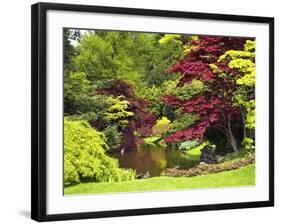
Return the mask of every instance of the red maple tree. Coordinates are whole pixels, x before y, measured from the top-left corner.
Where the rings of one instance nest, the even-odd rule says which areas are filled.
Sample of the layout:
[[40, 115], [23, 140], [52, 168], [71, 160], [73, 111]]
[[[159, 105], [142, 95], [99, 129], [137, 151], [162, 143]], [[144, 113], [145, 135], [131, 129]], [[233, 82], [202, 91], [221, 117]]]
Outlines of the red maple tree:
[[149, 102], [143, 98], [137, 97], [134, 94], [133, 87], [129, 84], [124, 81], [120, 80], [115, 80], [107, 87], [101, 88], [98, 92], [108, 95], [118, 96], [123, 95], [129, 103], [129, 111], [132, 111], [134, 114], [134, 116], [127, 118], [129, 124], [125, 128], [121, 130], [122, 136], [121, 144], [120, 149], [130, 150], [136, 148], [137, 144], [143, 143], [143, 140], [138, 136], [145, 137], [152, 135], [152, 128], [156, 121], [157, 117], [148, 111], [148, 106]]
[[[205, 133], [208, 128], [213, 127], [222, 131], [226, 137], [230, 145], [234, 151], [238, 151], [238, 144], [233, 132], [233, 122], [241, 119], [241, 112], [239, 107], [235, 106], [233, 102], [234, 92], [236, 91], [237, 87], [235, 79], [236, 71], [231, 69], [226, 63], [217, 62], [218, 58], [228, 50], [242, 50], [245, 42], [247, 38], [227, 37], [222, 37], [200, 36], [198, 41], [192, 43], [197, 46], [191, 50], [187, 57], [174, 64], [168, 71], [168, 73], [180, 72], [181, 76], [179, 82], [179, 87], [196, 79], [201, 80], [205, 86], [205, 90], [198, 95], [194, 96], [190, 99], [186, 100], [179, 99], [175, 96], [171, 95], [165, 95], [161, 97], [162, 101], [169, 105], [176, 107], [181, 107], [185, 113], [189, 113], [194, 114], [198, 118], [194, 124], [183, 130], [180, 130], [168, 136], [163, 140], [166, 142], [179, 142], [187, 140], [196, 139], [202, 141]], [[226, 73], [226, 76], [221, 76], [211, 69], [210, 64], [214, 64], [218, 67], [220, 71]]]

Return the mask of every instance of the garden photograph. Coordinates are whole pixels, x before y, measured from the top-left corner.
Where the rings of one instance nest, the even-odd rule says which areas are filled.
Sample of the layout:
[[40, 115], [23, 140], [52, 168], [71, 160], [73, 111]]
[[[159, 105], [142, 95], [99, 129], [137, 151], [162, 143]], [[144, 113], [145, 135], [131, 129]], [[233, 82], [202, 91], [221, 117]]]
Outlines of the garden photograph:
[[193, 34], [153, 33], [145, 32], [63, 28], [63, 71], [64, 145], [63, 149], [64, 161], [63, 178], [64, 195], [127, 193], [128, 192], [163, 191], [248, 186], [255, 186], [255, 37], [216, 36]]

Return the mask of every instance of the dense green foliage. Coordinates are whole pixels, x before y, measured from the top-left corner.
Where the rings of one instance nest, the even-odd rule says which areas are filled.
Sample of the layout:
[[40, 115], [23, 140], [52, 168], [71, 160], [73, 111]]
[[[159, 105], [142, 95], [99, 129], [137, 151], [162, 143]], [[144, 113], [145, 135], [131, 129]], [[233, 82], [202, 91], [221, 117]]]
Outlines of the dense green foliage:
[[194, 140], [192, 141], [185, 141], [180, 143], [179, 149], [186, 150], [187, 150], [187, 151], [192, 149], [199, 145], [199, 142]]
[[130, 180], [134, 179], [135, 175], [134, 171], [118, 168], [118, 161], [107, 156], [105, 153], [108, 148], [107, 144], [105, 142], [105, 137], [102, 133], [91, 128], [87, 122], [83, 121], [72, 121], [66, 118], [64, 120], [64, 184], [67, 185], [74, 183], [78, 183], [83, 180], [90, 180], [96, 182], [109, 182]]
[[80, 42], [77, 48], [78, 56], [74, 58], [75, 70], [86, 73], [89, 80], [94, 81], [99, 80], [120, 79], [134, 85], [137, 95], [142, 93], [145, 87], [144, 82], [146, 82], [150, 85], [155, 84], [159, 85], [167, 78], [164, 74], [166, 69], [177, 60], [180, 55], [181, 50], [179, 42], [170, 41], [164, 44], [160, 44], [159, 41], [160, 36], [156, 34], [151, 34], [128, 32], [117, 32], [97, 31], [93, 33], [89, 32], [81, 37]]
[[[67, 116], [71, 115], [72, 119], [82, 119], [86, 120], [94, 127], [98, 130], [103, 132], [107, 137], [107, 142], [111, 150], [123, 147], [130, 149], [134, 148], [139, 140], [137, 136], [148, 135], [155, 119], [149, 112], [158, 115], [166, 115], [163, 111], [164, 104], [159, 103], [159, 98], [162, 93], [161, 84], [167, 80], [172, 79], [164, 74], [166, 69], [182, 56], [183, 46], [181, 35], [177, 35], [177, 40], [173, 37], [165, 41], [166, 35], [126, 32], [100, 31], [89, 31], [78, 37], [79, 41], [75, 47], [70, 44], [70, 40], [66, 38], [75, 31], [64, 29], [66, 52], [67, 56], [65, 56], [69, 68], [65, 69], [64, 80], [64, 112]], [[146, 97], [149, 93], [148, 89], [156, 88], [158, 92], [150, 99]], [[133, 140], [128, 146], [124, 146], [124, 142], [129, 138]], [[142, 99], [144, 98], [148, 99], [150, 103]]]
[[112, 126], [107, 126], [103, 131], [104, 134], [106, 138], [106, 141], [107, 145], [111, 147], [111, 149], [118, 149], [120, 147], [122, 136], [120, 132], [118, 130], [118, 126], [116, 125], [110, 125]]
[[254, 140], [255, 118], [255, 42], [248, 39], [244, 45], [244, 51], [235, 51], [233, 50], [227, 51], [224, 55], [220, 56], [219, 61], [223, 61], [228, 63], [229, 67], [237, 70], [238, 74], [236, 80], [238, 86], [234, 96], [235, 101], [233, 102], [237, 105], [241, 107], [242, 115], [243, 118], [244, 134], [243, 144], [246, 149], [254, 149]]
[[153, 127], [152, 129], [153, 131], [153, 135], [157, 136], [161, 136], [162, 133], [168, 130], [169, 126], [171, 122], [167, 117], [163, 116], [162, 118], [158, 119], [156, 123]]
[[167, 136], [171, 134], [177, 132], [175, 131], [181, 130], [193, 124], [196, 119], [193, 115], [184, 113], [183, 114], [182, 110], [178, 110], [174, 112], [175, 116], [175, 117], [173, 121], [170, 125], [168, 130], [165, 132], [164, 136]]
[[[194, 151], [199, 152], [193, 157], [198, 161], [200, 156], [200, 150], [208, 144], [215, 145], [218, 153], [238, 152], [241, 147], [252, 151], [255, 147], [255, 43], [252, 39], [240, 38], [175, 34], [165, 34], [93, 30], [83, 31], [72, 29], [63, 29], [64, 47], [64, 184], [69, 185], [85, 182], [115, 182], [131, 180], [135, 179], [135, 171], [120, 168], [118, 160], [111, 157], [112, 152], [123, 154], [138, 149], [140, 144], [147, 143], [180, 149], [184, 155], [191, 156], [190, 152]], [[116, 184], [117, 188], [123, 187], [126, 192], [126, 186], [122, 184]], [[133, 185], [139, 185], [140, 181], [132, 181]], [[156, 190], [154, 183], [148, 185]], [[184, 180], [180, 185], [187, 182]]]
[[73, 65], [72, 60], [75, 55], [76, 57], [76, 50], [71, 44], [71, 40], [76, 39], [78, 39], [78, 36], [80, 36], [80, 32], [79, 31], [75, 31], [74, 34], [71, 30], [67, 29], [64, 29], [63, 36], [63, 49], [64, 53], [63, 57], [64, 67], [64, 72], [66, 73], [72, 70], [73, 69]]
[[178, 79], [174, 81], [170, 80], [163, 83], [163, 90], [162, 95], [167, 94], [173, 95], [177, 97], [178, 99], [183, 100], [190, 99], [191, 97], [196, 95], [200, 93], [204, 90], [204, 84], [202, 81], [194, 79], [190, 83], [182, 85], [182, 87], [179, 83], [179, 81]]
[[86, 75], [85, 73], [75, 72], [70, 72], [64, 79], [64, 105], [65, 113], [68, 114], [79, 114], [89, 112], [93, 108], [95, 104], [95, 100], [91, 97], [89, 96], [90, 88], [90, 82], [86, 79]]
[[110, 121], [119, 121], [117, 122], [121, 125], [125, 125], [128, 124], [128, 121], [124, 119], [132, 116], [135, 114], [131, 111], [128, 111], [129, 105], [129, 101], [126, 100], [125, 101], [123, 96], [119, 96], [117, 97], [109, 97], [108, 100], [110, 104], [110, 106], [105, 114], [105, 118], [109, 120]]

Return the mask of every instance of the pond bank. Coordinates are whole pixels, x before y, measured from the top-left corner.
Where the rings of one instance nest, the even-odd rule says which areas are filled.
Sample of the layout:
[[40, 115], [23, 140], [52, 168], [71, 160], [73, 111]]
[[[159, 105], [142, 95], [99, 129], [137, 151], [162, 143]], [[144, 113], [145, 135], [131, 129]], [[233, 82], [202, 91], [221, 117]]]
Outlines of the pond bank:
[[224, 171], [234, 170], [242, 167], [251, 164], [255, 163], [255, 158], [254, 154], [250, 154], [245, 157], [246, 158], [241, 158], [237, 159], [234, 161], [228, 161], [223, 163], [215, 164], [209, 164], [202, 162], [195, 166], [189, 169], [169, 168], [162, 172], [162, 176], [168, 176], [177, 177], [184, 176], [186, 177], [195, 176], [212, 173], [216, 173]]
[[213, 174], [209, 174], [192, 177], [155, 177], [144, 179], [130, 181], [110, 183], [83, 183], [75, 185], [69, 187], [65, 187], [64, 194], [68, 195], [79, 194], [91, 194], [102, 193], [125, 192], [136, 192], [149, 191], [170, 190], [183, 189], [206, 188], [220, 187], [241, 186], [251, 186], [255, 185], [255, 164], [251, 164], [244, 167], [234, 170], [217, 173]]

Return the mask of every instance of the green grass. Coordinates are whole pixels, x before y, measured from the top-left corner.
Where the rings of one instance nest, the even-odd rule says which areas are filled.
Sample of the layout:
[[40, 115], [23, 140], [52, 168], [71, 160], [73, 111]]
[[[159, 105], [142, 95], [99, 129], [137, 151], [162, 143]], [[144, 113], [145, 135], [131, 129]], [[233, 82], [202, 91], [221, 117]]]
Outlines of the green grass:
[[220, 162], [221, 163], [233, 162], [238, 160], [242, 158], [245, 158], [248, 153], [254, 153], [254, 151], [249, 151], [245, 149], [244, 150], [243, 148], [239, 150], [239, 152], [228, 153], [228, 154], [223, 156]]
[[136, 192], [147, 191], [170, 190], [182, 189], [203, 188], [223, 187], [232, 186], [242, 186], [255, 185], [255, 165], [252, 164], [236, 170], [229, 171], [192, 177], [157, 177], [145, 179], [131, 181], [110, 183], [83, 183], [69, 187], [65, 187], [65, 195], [78, 194], [106, 193], [119, 192]]
[[144, 142], [148, 144], [154, 144], [158, 142], [161, 138], [162, 137], [156, 136], [151, 136], [149, 137], [143, 138]]

